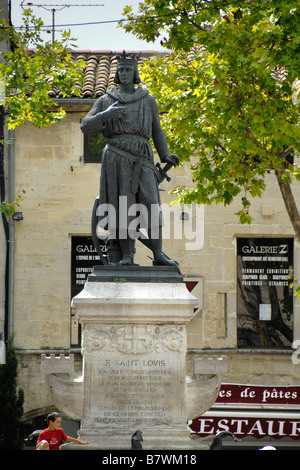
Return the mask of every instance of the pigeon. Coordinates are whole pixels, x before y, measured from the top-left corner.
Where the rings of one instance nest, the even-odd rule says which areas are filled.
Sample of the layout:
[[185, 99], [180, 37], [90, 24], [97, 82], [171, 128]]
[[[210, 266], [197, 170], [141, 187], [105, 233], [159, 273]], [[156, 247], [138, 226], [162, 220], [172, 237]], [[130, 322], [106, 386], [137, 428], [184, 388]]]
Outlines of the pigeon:
[[211, 445], [210, 446], [210, 450], [220, 450], [222, 447], [222, 440], [224, 436], [230, 436], [235, 440], [233, 441], [238, 442], [241, 440], [237, 438], [236, 437], [233, 433], [232, 433], [229, 431], [222, 431], [216, 434], [218, 435], [215, 436]]
[[269, 446], [264, 446], [264, 447], [257, 449], [260, 450], [276, 450], [276, 448], [272, 446], [267, 445]]
[[143, 440], [142, 436], [142, 432], [139, 430], [138, 430], [132, 435], [131, 440], [131, 449], [134, 450], [141, 450], [143, 449], [142, 444]]
[[39, 435], [42, 430], [36, 430], [32, 432], [28, 437], [24, 439], [24, 443], [26, 447], [34, 447], [36, 445]]

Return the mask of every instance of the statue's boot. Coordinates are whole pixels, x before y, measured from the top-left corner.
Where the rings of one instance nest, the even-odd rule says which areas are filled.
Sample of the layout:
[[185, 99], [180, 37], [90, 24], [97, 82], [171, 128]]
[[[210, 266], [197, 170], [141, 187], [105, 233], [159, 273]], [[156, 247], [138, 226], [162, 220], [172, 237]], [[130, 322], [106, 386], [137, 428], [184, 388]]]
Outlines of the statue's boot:
[[135, 240], [130, 238], [126, 238], [128, 239], [120, 239], [119, 242], [122, 252], [122, 258], [119, 263], [120, 266], [129, 266], [134, 264], [135, 244]]
[[169, 258], [166, 254], [162, 252], [158, 257], [154, 258], [153, 263], [153, 265], [168, 266], [174, 266], [178, 267], [178, 262]]
[[107, 254], [109, 262], [109, 264], [114, 265], [118, 264], [122, 258], [122, 253], [120, 245], [118, 240], [114, 240], [110, 239], [108, 242], [107, 247]]
[[121, 266], [128, 266], [133, 265], [133, 258], [130, 256], [123, 256], [122, 261], [121, 259], [119, 263], [117, 263]]
[[162, 239], [161, 237], [156, 239], [151, 239], [151, 233], [149, 230], [149, 238], [151, 241], [151, 248], [154, 256], [153, 263], [154, 266], [175, 266], [181, 275], [178, 262], [168, 257], [162, 250]]

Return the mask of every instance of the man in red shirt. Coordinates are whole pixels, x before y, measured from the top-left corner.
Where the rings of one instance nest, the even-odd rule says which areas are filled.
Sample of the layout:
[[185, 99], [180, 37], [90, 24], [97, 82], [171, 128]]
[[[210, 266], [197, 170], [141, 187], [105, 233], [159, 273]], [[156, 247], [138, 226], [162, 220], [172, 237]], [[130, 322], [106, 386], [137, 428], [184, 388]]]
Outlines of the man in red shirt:
[[52, 412], [47, 416], [47, 420], [48, 428], [45, 429], [40, 433], [37, 441], [36, 450], [58, 450], [59, 447], [62, 441], [79, 443], [80, 444], [87, 444], [90, 442], [77, 439], [66, 435], [61, 427], [61, 423], [62, 419], [60, 414], [56, 412]]

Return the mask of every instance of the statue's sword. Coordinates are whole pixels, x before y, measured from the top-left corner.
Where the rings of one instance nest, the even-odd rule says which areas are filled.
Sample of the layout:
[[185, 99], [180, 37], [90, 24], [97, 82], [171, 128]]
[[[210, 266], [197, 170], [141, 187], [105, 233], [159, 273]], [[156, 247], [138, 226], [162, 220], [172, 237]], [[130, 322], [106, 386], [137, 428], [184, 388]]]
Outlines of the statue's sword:
[[102, 248], [99, 242], [99, 239], [97, 235], [97, 227], [98, 221], [97, 210], [100, 203], [100, 199], [98, 195], [95, 199], [92, 212], [91, 223], [91, 230], [94, 246], [98, 254], [103, 265], [107, 265], [108, 261], [107, 256], [105, 256], [102, 250]]
[[158, 184], [160, 184], [165, 178], [168, 182], [172, 180], [171, 179], [168, 175], [167, 173], [174, 165], [171, 163], [166, 163], [166, 164], [163, 168], [159, 162], [156, 164], [157, 171], [156, 172], [158, 180]]

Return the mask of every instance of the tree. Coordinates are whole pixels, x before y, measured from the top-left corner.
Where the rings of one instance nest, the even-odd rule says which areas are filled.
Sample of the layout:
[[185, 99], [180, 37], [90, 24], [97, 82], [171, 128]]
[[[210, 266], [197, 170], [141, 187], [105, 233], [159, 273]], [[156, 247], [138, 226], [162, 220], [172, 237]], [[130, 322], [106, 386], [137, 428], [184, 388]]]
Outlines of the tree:
[[[7, 123], [8, 129], [14, 129], [18, 126], [29, 122], [38, 127], [47, 127], [65, 117], [65, 111], [53, 101], [51, 91], [59, 92], [62, 97], [68, 97], [80, 94], [80, 84], [84, 62], [73, 59], [69, 45], [72, 41], [69, 32], [65, 31], [62, 35], [62, 41], [48, 42], [43, 42], [41, 35], [42, 21], [34, 16], [31, 9], [25, 9], [23, 15], [23, 25], [18, 32], [4, 17], [0, 17], [0, 40], [10, 45], [0, 50], [0, 211], [6, 242], [6, 260], [5, 275], [7, 280], [9, 267], [9, 226], [7, 218], [15, 212], [22, 198], [22, 194], [17, 196], [13, 201], [6, 201], [4, 166], [5, 150], [11, 143], [4, 136], [4, 124]], [[8, 283], [6, 279], [5, 288], [5, 295], [6, 299], [5, 306], [7, 312]]]
[[68, 31], [62, 32], [62, 41], [43, 42], [40, 34], [43, 22], [34, 16], [31, 9], [25, 9], [23, 15], [23, 25], [18, 33], [2, 18], [0, 22], [2, 34], [1, 40], [8, 36], [11, 46], [10, 51], [2, 53], [2, 63], [0, 63], [0, 79], [5, 89], [5, 105], [8, 115], [8, 127], [12, 129], [25, 123], [30, 122], [39, 127], [46, 127], [64, 117], [65, 111], [54, 102], [51, 96], [51, 90], [59, 91], [61, 97], [80, 96], [80, 81], [82, 76], [81, 72], [85, 62], [73, 60], [69, 44], [72, 39]]
[[143, 77], [159, 102], [162, 113], [162, 123], [168, 136], [170, 151], [178, 154], [182, 160], [190, 160], [192, 155], [197, 160], [192, 165], [194, 187], [190, 188], [177, 188], [175, 192], [180, 202], [189, 203], [194, 202], [207, 204], [216, 203], [230, 204], [237, 196], [241, 197], [241, 209], [237, 213], [241, 223], [250, 223], [252, 218], [249, 212], [252, 197], [260, 197], [266, 186], [265, 175], [274, 170], [286, 208], [298, 239], [300, 239], [300, 217], [291, 187], [294, 178], [300, 181], [300, 167], [293, 162], [300, 145], [299, 111], [300, 98], [300, 26], [299, 22], [300, 6], [298, 0], [250, 0], [226, 2], [219, 0], [145, 0], [140, 4], [138, 14], [134, 16], [130, 6], [124, 9], [125, 22], [120, 23], [126, 31], [135, 33], [136, 37], [152, 41], [161, 35], [163, 45], [174, 52], [147, 62], [143, 68]]
[[13, 345], [12, 337], [8, 342], [8, 346], [6, 356], [6, 364], [0, 365], [0, 407], [1, 411], [0, 416], [0, 450], [17, 450], [21, 448], [23, 437], [22, 431], [23, 429], [21, 420], [23, 413], [24, 393], [22, 389], [17, 390], [17, 371], [18, 363]]
[[[80, 95], [80, 83], [82, 79], [82, 70], [84, 61], [73, 60], [69, 44], [72, 39], [68, 31], [62, 32], [62, 41], [48, 42], [43, 42], [41, 35], [42, 21], [34, 16], [31, 9], [25, 9], [23, 15], [23, 25], [18, 33], [4, 18], [0, 18], [0, 41], [8, 41], [10, 45], [7, 51], [2, 51], [0, 64], [1, 108], [1, 116], [6, 112], [8, 128], [12, 129], [23, 124], [30, 122], [39, 127], [46, 127], [62, 119], [66, 112], [53, 101], [51, 92], [58, 91], [62, 97]], [[0, 175], [1, 197], [0, 212], [6, 217], [14, 213], [22, 196], [17, 196], [16, 201], [4, 202], [4, 188], [3, 166], [4, 146], [10, 142], [4, 142], [2, 134], [0, 145]]]

